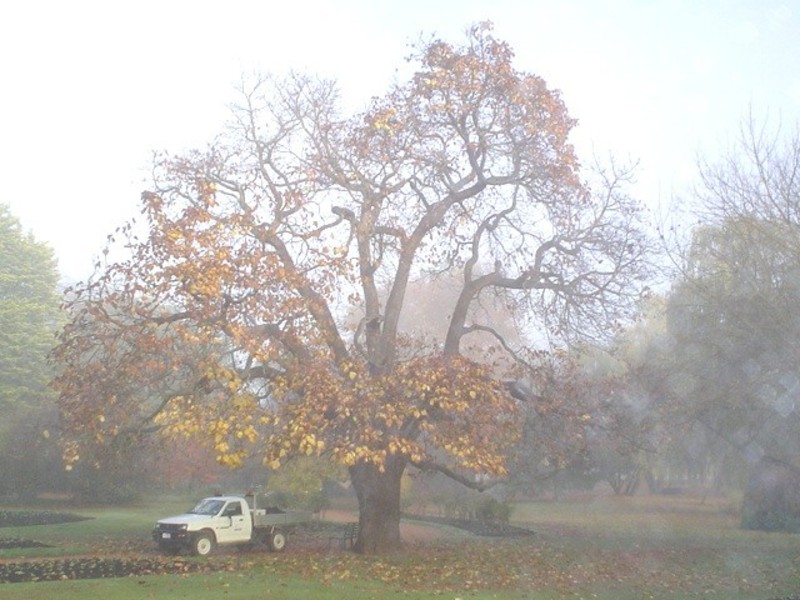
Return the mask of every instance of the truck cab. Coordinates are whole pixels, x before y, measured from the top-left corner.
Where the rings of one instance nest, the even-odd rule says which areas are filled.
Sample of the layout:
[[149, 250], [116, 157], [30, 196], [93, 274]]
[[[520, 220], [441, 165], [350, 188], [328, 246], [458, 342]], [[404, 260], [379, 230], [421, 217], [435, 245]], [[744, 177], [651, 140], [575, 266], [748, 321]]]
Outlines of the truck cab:
[[[213, 505], [208, 507], [210, 519], [208, 525], [215, 534], [217, 543], [238, 543], [251, 541], [252, 532], [252, 519], [248, 507], [242, 498], [234, 497], [211, 499]], [[199, 507], [195, 507], [194, 511]]]

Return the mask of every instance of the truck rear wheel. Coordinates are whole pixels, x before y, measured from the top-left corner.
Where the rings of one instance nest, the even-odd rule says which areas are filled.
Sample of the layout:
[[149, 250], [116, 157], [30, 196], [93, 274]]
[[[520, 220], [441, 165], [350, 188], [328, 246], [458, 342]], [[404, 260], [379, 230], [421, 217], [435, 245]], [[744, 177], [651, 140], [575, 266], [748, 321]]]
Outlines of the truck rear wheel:
[[199, 532], [194, 538], [192, 548], [195, 555], [202, 556], [207, 556], [213, 552], [215, 548], [215, 542], [214, 535], [209, 532]]
[[284, 550], [287, 542], [286, 536], [283, 532], [279, 531], [274, 531], [271, 535], [269, 541], [269, 546], [272, 551], [276, 552], [280, 552]]

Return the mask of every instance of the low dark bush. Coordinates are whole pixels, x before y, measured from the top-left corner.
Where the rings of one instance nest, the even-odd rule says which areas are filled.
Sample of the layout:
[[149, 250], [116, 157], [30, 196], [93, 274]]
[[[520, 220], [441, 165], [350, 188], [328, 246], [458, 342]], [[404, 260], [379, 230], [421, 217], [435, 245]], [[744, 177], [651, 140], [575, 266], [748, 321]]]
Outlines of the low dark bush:
[[772, 458], [765, 457], [752, 467], [744, 494], [741, 513], [742, 517], [741, 524], [744, 529], [771, 531], [800, 532], [800, 469], [791, 464]]
[[491, 496], [483, 496], [475, 503], [474, 512], [474, 518], [480, 522], [494, 524], [502, 526], [507, 525], [510, 519], [512, 508], [508, 503], [500, 501]]
[[512, 526], [507, 523], [502, 523], [449, 517], [406, 515], [407, 518], [423, 522], [447, 525], [453, 527], [467, 531], [474, 535], [490, 537], [520, 537], [534, 535], [532, 530], [522, 527]]
[[785, 512], [775, 511], [748, 511], [743, 513], [742, 520], [742, 528], [747, 529], [774, 532], [778, 531], [792, 533], [800, 533], [800, 517]]

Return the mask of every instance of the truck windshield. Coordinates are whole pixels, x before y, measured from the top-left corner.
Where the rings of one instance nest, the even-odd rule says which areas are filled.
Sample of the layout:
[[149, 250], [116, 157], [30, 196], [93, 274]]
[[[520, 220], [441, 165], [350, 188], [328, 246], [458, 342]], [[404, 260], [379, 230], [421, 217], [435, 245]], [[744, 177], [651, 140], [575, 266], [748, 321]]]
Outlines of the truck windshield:
[[224, 501], [212, 498], [206, 498], [198, 503], [189, 513], [193, 514], [214, 515], [218, 513], [224, 504]]

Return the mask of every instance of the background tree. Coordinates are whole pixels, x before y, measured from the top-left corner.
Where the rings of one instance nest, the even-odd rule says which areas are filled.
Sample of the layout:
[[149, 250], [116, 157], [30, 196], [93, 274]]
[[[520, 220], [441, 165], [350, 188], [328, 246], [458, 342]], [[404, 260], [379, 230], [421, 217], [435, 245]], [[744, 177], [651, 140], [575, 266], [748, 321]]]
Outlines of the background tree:
[[608, 350], [589, 345], [541, 357], [538, 382], [528, 383], [535, 391], [523, 409], [524, 423], [523, 436], [514, 453], [513, 482], [536, 493], [547, 482], [552, 482], [555, 490], [563, 483], [578, 485], [584, 489], [600, 481], [607, 481], [617, 494], [630, 493], [635, 490], [648, 454], [654, 451], [654, 425], [640, 391], [629, 381], [629, 365], [611, 352], [620, 353], [617, 340]]
[[54, 345], [54, 333], [58, 327], [59, 306], [57, 265], [51, 249], [23, 232], [20, 224], [5, 205], [0, 205], [0, 296], [2, 302], [0, 314], [0, 329], [3, 333], [0, 351], [0, 404], [5, 411], [25, 404], [36, 405], [46, 396], [52, 373], [47, 364], [47, 355]]
[[724, 159], [701, 164], [702, 187], [697, 192], [699, 226], [695, 229], [682, 259], [680, 276], [667, 297], [665, 334], [658, 339], [644, 371], [654, 398], [659, 398], [662, 415], [670, 419], [673, 431], [684, 431], [682, 446], [684, 461], [702, 478], [713, 477], [719, 486], [727, 475], [728, 483], [740, 485], [746, 468], [764, 457], [792, 463], [800, 457], [800, 447], [797, 442], [800, 423], [796, 409], [800, 387], [797, 304], [800, 297], [800, 189], [796, 174], [800, 168], [800, 137], [771, 135], [752, 121], [745, 123], [737, 146]]
[[47, 355], [55, 344], [55, 333], [59, 324], [58, 272], [52, 249], [24, 232], [19, 222], [5, 205], [0, 205], [0, 333], [0, 408], [4, 416], [0, 424], [0, 444], [2, 448], [0, 490], [6, 493], [29, 493], [51, 477], [40, 477], [53, 466], [54, 450], [53, 443], [42, 435], [53, 428], [55, 414], [52, 394], [47, 389], [53, 373], [47, 362]]
[[339, 481], [344, 479], [345, 473], [343, 469], [337, 468], [329, 462], [317, 457], [302, 456], [290, 461], [269, 478], [267, 489], [277, 493], [285, 499], [287, 506], [316, 512], [325, 510], [330, 504], [330, 499], [327, 494], [327, 485], [331, 482]]
[[[144, 420], [168, 434], [205, 436], [225, 463], [234, 467], [255, 451], [274, 469], [292, 455], [324, 455], [347, 468], [359, 503], [360, 532], [356, 550], [375, 553], [398, 546], [401, 480], [407, 467], [440, 472], [476, 488], [506, 474], [505, 453], [517, 436], [516, 403], [505, 384], [525, 367], [492, 323], [470, 321], [471, 305], [497, 294], [529, 330], [561, 337], [607, 330], [608, 321], [625, 313], [636, 294], [644, 250], [637, 205], [623, 194], [613, 172], [595, 191], [583, 183], [568, 135], [573, 125], [559, 96], [539, 77], [514, 70], [511, 49], [481, 24], [471, 29], [461, 47], [437, 40], [421, 45], [412, 58], [416, 72], [355, 116], [341, 117], [334, 84], [296, 76], [278, 82], [266, 77], [244, 87], [231, 127], [206, 150], [156, 160], [153, 188], [142, 195], [148, 235], [139, 239], [126, 229], [130, 257], [108, 266], [74, 292], [82, 300], [71, 305], [72, 322], [63, 332], [57, 355], [63, 370], [57, 381], [62, 412], [74, 436], [65, 459], [76, 462], [85, 446], [101, 443]], [[411, 281], [428, 273], [458, 273], [459, 287], [447, 316], [443, 345], [434, 352], [400, 327]], [[461, 356], [462, 341], [478, 332], [492, 335], [512, 360], [487, 364]], [[187, 357], [180, 353], [187, 343], [220, 350]], [[143, 391], [158, 401], [142, 410]], [[352, 330], [346, 315], [364, 315]]]
[[668, 328], [683, 352], [679, 368], [681, 393], [692, 398], [691, 406], [695, 417], [706, 429], [725, 439], [737, 449], [762, 452], [766, 443], [774, 438], [770, 429], [792, 417], [797, 383], [797, 324], [791, 308], [800, 297], [795, 272], [799, 265], [796, 256], [780, 255], [771, 242], [776, 233], [766, 224], [740, 217], [697, 232], [693, 251], [697, 257], [690, 276], [673, 289], [668, 307]]

